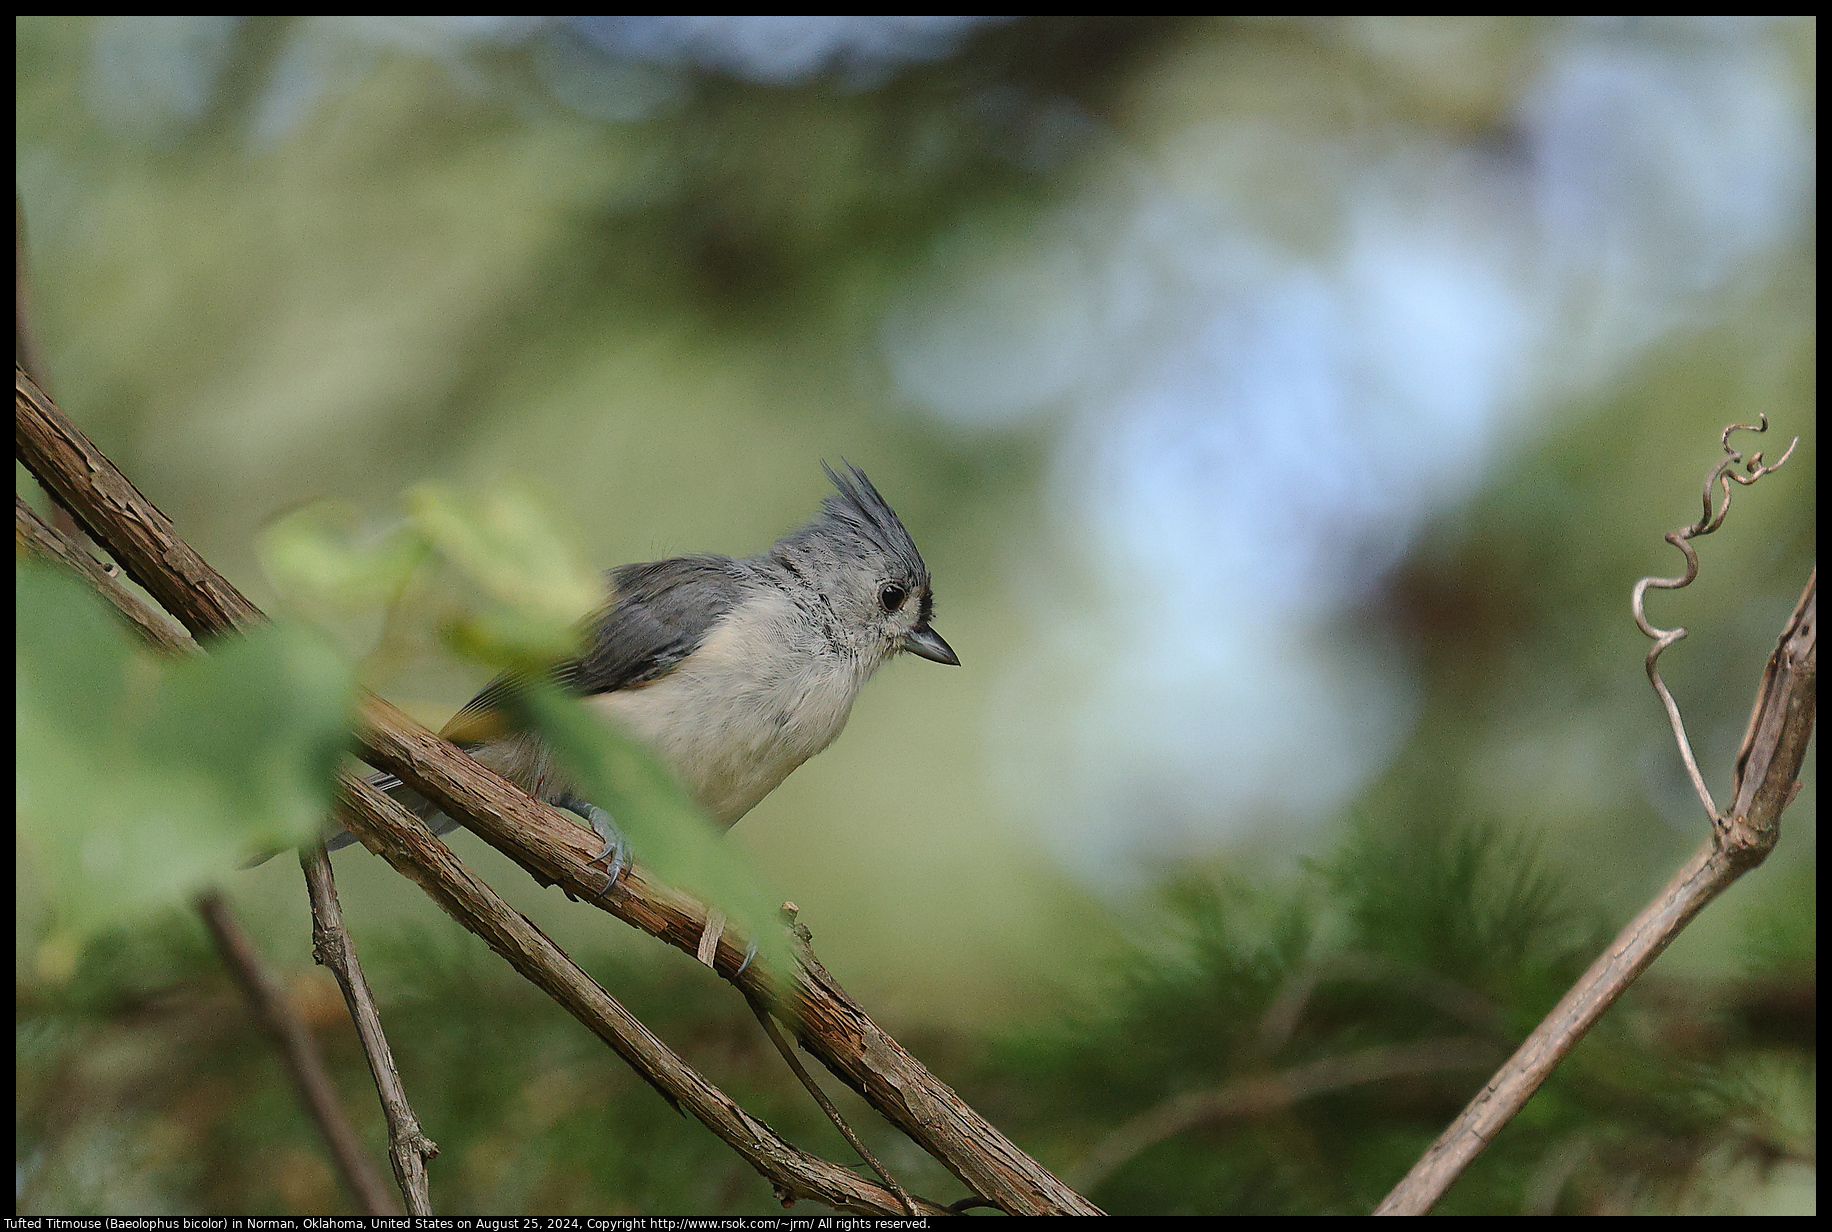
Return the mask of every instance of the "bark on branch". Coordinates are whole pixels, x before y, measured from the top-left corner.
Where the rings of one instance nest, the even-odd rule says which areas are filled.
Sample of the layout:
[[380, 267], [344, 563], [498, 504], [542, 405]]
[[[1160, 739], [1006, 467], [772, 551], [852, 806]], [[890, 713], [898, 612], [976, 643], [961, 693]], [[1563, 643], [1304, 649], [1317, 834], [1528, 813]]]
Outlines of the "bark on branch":
[[[328, 858], [321, 844], [300, 854], [312, 910], [314, 957], [333, 971], [349, 1009], [378, 1090], [389, 1131], [391, 1160], [409, 1214], [432, 1214], [425, 1161], [438, 1153], [437, 1145], [424, 1135], [405, 1095], [377, 1010], [343, 919]], [[226, 962], [245, 990], [257, 1019], [282, 1048], [302, 1101], [324, 1140], [352, 1197], [372, 1214], [400, 1214], [392, 1203], [377, 1203], [369, 1181], [376, 1175], [361, 1152], [341, 1108], [337, 1107], [312, 1038], [282, 997], [267, 990], [271, 982], [255, 963], [252, 947], [244, 942], [220, 890], [201, 895], [197, 904]], [[156, 651], [171, 656], [202, 653], [195, 641], [121, 585], [113, 573], [56, 527], [43, 522], [24, 500], [16, 497], [16, 543], [21, 554], [64, 565], [86, 579]]]
[[[808, 954], [789, 989], [776, 988], [756, 963], [743, 971], [745, 943], [726, 929], [711, 962], [718, 973], [783, 1011], [807, 1050], [971, 1188], [1009, 1214], [1100, 1213], [1094, 1206], [1020, 1150], [884, 1032]], [[16, 373], [18, 456], [135, 579], [200, 639], [263, 619], [257, 609], [180, 539], [170, 523], [21, 372]], [[356, 734], [363, 759], [394, 773], [538, 877], [592, 901], [603, 884], [595, 837], [557, 810], [520, 791], [377, 697], [364, 700]], [[530, 937], [485, 906], [495, 896], [404, 810], [353, 779], [344, 783], [345, 825], [486, 940], [601, 1035], [618, 1028], [602, 989], [577, 987], [552, 956], [536, 959], [545, 936]], [[707, 929], [706, 906], [651, 879], [633, 866], [598, 906], [691, 955]], [[850, 1208], [900, 1215], [902, 1207], [889, 1192], [841, 1170], [858, 1187], [822, 1193], [814, 1170], [786, 1179], [792, 1191]], [[763, 1126], [747, 1118], [729, 1123], [734, 1146]], [[790, 1159], [780, 1148], [756, 1146], [746, 1153], [755, 1162]]]
[[[1738, 761], [1731, 809], [1717, 814], [1686, 751], [1688, 766], [1712, 815], [1712, 837], [1620, 934], [1373, 1213], [1380, 1215], [1426, 1214], [1615, 1001], [1706, 905], [1746, 872], [1760, 864], [1779, 840], [1779, 816], [1796, 793], [1815, 718], [1816, 567], [1763, 672]], [[1705, 516], [1698, 524], [1667, 536], [1687, 555], [1686, 583], [1696, 574], [1696, 558], [1685, 539], [1714, 530], [1723, 518], [1711, 505], [1711, 484], [1722, 482], [1728, 507], [1729, 484], [1723, 463], [1706, 480]], [[1635, 588], [1635, 618], [1665, 647], [1685, 632], [1651, 630], [1641, 613], [1641, 597], [1648, 584], [1685, 583], [1674, 580], [1645, 580]], [[1683, 732], [1676, 707], [1653, 669], [1649, 672], [1679, 734]], [[1755, 478], [1767, 472], [1758, 453], [1748, 466]]]

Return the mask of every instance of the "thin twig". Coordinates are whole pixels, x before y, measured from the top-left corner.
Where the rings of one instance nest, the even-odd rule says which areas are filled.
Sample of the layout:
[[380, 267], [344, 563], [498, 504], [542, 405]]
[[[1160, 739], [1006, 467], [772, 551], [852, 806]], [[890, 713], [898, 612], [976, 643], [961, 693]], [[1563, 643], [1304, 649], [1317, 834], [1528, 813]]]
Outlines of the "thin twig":
[[[865, 1146], [799, 1060], [777, 1027], [767, 1006], [753, 993], [745, 992], [747, 1003], [768, 1037], [790, 1069], [846, 1140], [898, 1198], [906, 1214], [915, 1216], [916, 1209], [908, 1194], [883, 1165]], [[797, 908], [791, 903], [784, 903], [782, 913], [793, 937], [804, 948], [811, 944], [811, 935], [806, 927], [796, 922]]]
[[[1779, 840], [1779, 817], [1799, 789], [1798, 776], [1811, 738], [1816, 706], [1816, 568], [1763, 671], [1738, 764], [1732, 812], [1720, 815], [1696, 774], [1675, 705], [1653, 669], [1654, 654], [1686, 633], [1652, 629], [1640, 607], [1647, 586], [1675, 589], [1696, 577], [1697, 557], [1686, 540], [1720, 526], [1729, 502], [1729, 478], [1747, 484], [1781, 464], [1763, 467], [1759, 453], [1747, 463], [1748, 479], [1731, 473], [1728, 466], [1742, 460], [1727, 445], [1733, 426], [1723, 436], [1727, 456], [1707, 477], [1704, 515], [1698, 523], [1665, 536], [1688, 557], [1685, 579], [1642, 579], [1634, 589], [1633, 604], [1637, 623], [1661, 644], [1649, 655], [1649, 669], [1712, 820], [1712, 836], [1647, 907], [1632, 920], [1376, 1209], [1375, 1214], [1426, 1214], [1616, 1000], [1704, 907], [1746, 872], [1760, 864]], [[1709, 489], [1721, 482], [1725, 505], [1713, 511]]]
[[[1798, 790], [1797, 769], [1804, 754], [1804, 743], [1812, 732], [1816, 646], [1816, 567], [1765, 668], [1736, 761], [1731, 820], [1754, 841], [1770, 838], [1761, 828], [1773, 825]], [[1739, 835], [1734, 830], [1725, 841], [1735, 842]]]
[[314, 843], [300, 850], [300, 861], [307, 885], [313, 916], [313, 951], [315, 960], [331, 970], [343, 993], [374, 1080], [389, 1131], [389, 1152], [396, 1178], [410, 1215], [432, 1215], [426, 1162], [438, 1154], [439, 1148], [422, 1130], [408, 1100], [373, 997], [344, 924], [331, 866], [323, 843]]
[[[1665, 540], [1683, 552], [1687, 571], [1679, 578], [1643, 577], [1632, 590], [1631, 607], [1636, 624], [1655, 644], [1648, 652], [1644, 668], [1666, 712], [1688, 775], [1710, 821], [1716, 826], [1723, 820], [1697, 765], [1678, 706], [1657, 669], [1657, 660], [1666, 649], [1689, 634], [1684, 627], [1661, 631], [1645, 615], [1644, 599], [1647, 588], [1678, 589], [1688, 586], [1698, 575], [1698, 557], [1690, 539], [1716, 532], [1727, 515], [1732, 497], [1731, 480], [1747, 487], [1785, 463], [1799, 442], [1796, 436], [1777, 463], [1764, 466], [1760, 450], [1745, 463], [1747, 474], [1737, 474], [1734, 468], [1744, 461], [1742, 454], [1730, 447], [1729, 438], [1735, 430], [1767, 432], [1767, 415], [1760, 415], [1758, 425], [1730, 424], [1721, 435], [1723, 454], [1707, 474], [1703, 484], [1701, 517], [1697, 522], [1665, 534]], [[1714, 509], [1712, 491], [1714, 484], [1722, 489], [1722, 503]]]
[[367, 1215], [400, 1215], [402, 1211], [361, 1144], [339, 1102], [314, 1041], [263, 966], [220, 891], [213, 890], [200, 895], [195, 902], [225, 962], [246, 997], [255, 1018], [280, 1047], [289, 1072], [310, 1115], [326, 1143], [343, 1184], [358, 1207]]
[[1304, 1100], [1346, 1088], [1384, 1080], [1486, 1068], [1494, 1064], [1502, 1050], [1496, 1041], [1474, 1037], [1456, 1037], [1401, 1044], [1374, 1046], [1205, 1090], [1181, 1093], [1125, 1121], [1093, 1147], [1073, 1174], [1078, 1189], [1091, 1191], [1116, 1170], [1151, 1147], [1197, 1125], [1231, 1118], [1253, 1116], [1286, 1109]]
[[797, 1078], [812, 1096], [841, 1134], [895, 1195], [907, 1215], [916, 1216], [918, 1211], [910, 1196], [856, 1135], [833, 1104], [794, 1055], [792, 1048], [783, 1037], [766, 1007], [754, 997], [747, 996], [747, 1002], [771, 1041]]

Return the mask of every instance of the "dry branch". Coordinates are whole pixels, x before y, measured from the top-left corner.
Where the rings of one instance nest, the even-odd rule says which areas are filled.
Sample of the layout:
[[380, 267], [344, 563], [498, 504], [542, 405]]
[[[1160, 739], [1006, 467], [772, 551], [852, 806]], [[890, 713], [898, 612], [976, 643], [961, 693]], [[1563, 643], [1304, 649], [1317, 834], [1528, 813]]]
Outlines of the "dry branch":
[[[367, 846], [422, 889], [449, 914], [482, 939], [621, 1056], [672, 1104], [696, 1117], [770, 1181], [785, 1199], [810, 1197], [840, 1209], [875, 1214], [902, 1214], [897, 1196], [839, 1166], [794, 1147], [700, 1076], [592, 979], [527, 918], [506, 903], [417, 818], [391, 798], [353, 775], [341, 779], [339, 817]], [[921, 1214], [941, 1214], [944, 1208], [918, 1200]]]
[[[783, 1010], [807, 1050], [971, 1188], [1010, 1214], [1100, 1213], [1096, 1208], [1020, 1150], [879, 1028], [809, 954], [789, 991], [776, 988], [757, 964], [744, 970], [745, 946], [728, 931], [719, 940], [712, 964], [721, 975]], [[169, 520], [138, 492], [22, 372], [16, 374], [18, 455], [140, 584], [200, 638], [263, 619], [258, 611], [177, 536]], [[522, 792], [376, 697], [363, 703], [357, 734], [361, 757], [395, 774], [539, 878], [590, 900], [603, 888], [595, 837], [558, 810]], [[443, 851], [452, 875], [474, 880], [442, 845], [423, 849], [412, 816], [369, 800], [376, 793], [349, 779], [344, 782], [345, 825], [493, 945], [498, 922], [476, 914], [481, 901], [454, 894], [426, 862]], [[708, 909], [689, 896], [650, 881], [637, 865], [596, 905], [691, 955], [707, 930]], [[567, 996], [536, 980], [573, 1012], [600, 1014], [602, 991]], [[853, 1207], [901, 1214], [901, 1205], [886, 1191], [872, 1185]], [[610, 1026], [601, 1014], [588, 1023], [596, 1031]]]
[[344, 1186], [366, 1214], [399, 1216], [402, 1212], [358, 1138], [342, 1108], [315, 1044], [258, 957], [220, 891], [211, 891], [199, 897], [196, 904], [225, 962], [247, 999], [258, 1023], [276, 1040], [301, 1099], [326, 1142]]
[[[1763, 672], [1740, 755], [1731, 811], [1717, 811], [1690, 752], [1678, 710], [1656, 669], [1658, 653], [1685, 636], [1685, 629], [1655, 630], [1642, 613], [1642, 599], [1649, 586], [1676, 590], [1697, 576], [1697, 558], [1689, 539], [1716, 530], [1728, 509], [1731, 480], [1747, 485], [1781, 464], [1764, 467], [1759, 452], [1749, 461], [1747, 478], [1729, 469], [1743, 458], [1728, 446], [1733, 426], [1724, 432], [1725, 458], [1707, 475], [1701, 521], [1665, 536], [1686, 555], [1687, 573], [1680, 579], [1641, 579], [1632, 592], [1635, 619], [1656, 644], [1648, 658], [1648, 673], [1670, 719], [1688, 771], [1712, 821], [1712, 836], [1657, 897], [1633, 919], [1373, 1213], [1387, 1215], [1426, 1214], [1608, 1009], [1701, 910], [1743, 874], [1761, 863], [1779, 839], [1779, 817], [1796, 792], [1815, 717], [1815, 568]], [[1723, 505], [1713, 511], [1712, 485], [1722, 485]]]
[[330, 969], [342, 989], [378, 1091], [389, 1132], [391, 1162], [410, 1215], [432, 1216], [426, 1162], [438, 1154], [439, 1147], [424, 1134], [408, 1100], [381, 1023], [379, 1013], [344, 923], [330, 862], [322, 842], [300, 851], [300, 862], [307, 886], [313, 915], [313, 951], [316, 961]]
[[[406, 1098], [372, 995], [357, 960], [355, 946], [345, 927], [328, 859], [321, 845], [300, 854], [313, 916], [314, 956], [332, 969], [342, 991], [378, 1089], [390, 1135], [390, 1157], [410, 1214], [431, 1214], [426, 1162], [439, 1148], [423, 1134]], [[242, 970], [253, 961], [252, 946], [233, 944], [237, 935], [219, 892], [202, 896], [198, 906], [228, 963], [255, 1004], [256, 1013], [288, 1054], [288, 1069], [342, 1172], [365, 1184], [374, 1173], [365, 1156], [359, 1165], [346, 1165], [343, 1158], [356, 1148], [340, 1108], [321, 1109], [312, 1102], [332, 1099], [328, 1082], [309, 1077], [324, 1070], [313, 1040], [300, 1024], [287, 1022], [292, 1012], [282, 998], [264, 993], [265, 975]], [[44, 523], [24, 501], [16, 497], [16, 544], [29, 555], [65, 565], [92, 583], [154, 650], [173, 656], [200, 652], [196, 642], [122, 586], [112, 573], [55, 527]], [[366, 1191], [352, 1193], [372, 1208], [398, 1213], [392, 1205], [375, 1208]]]
[[112, 573], [53, 526], [43, 521], [24, 499], [16, 495], [16, 550], [38, 559], [59, 563], [72, 570], [89, 582], [139, 633], [155, 650], [168, 655], [188, 654], [197, 650], [195, 642], [184, 630], [174, 627], [166, 617], [152, 609], [119, 582]]

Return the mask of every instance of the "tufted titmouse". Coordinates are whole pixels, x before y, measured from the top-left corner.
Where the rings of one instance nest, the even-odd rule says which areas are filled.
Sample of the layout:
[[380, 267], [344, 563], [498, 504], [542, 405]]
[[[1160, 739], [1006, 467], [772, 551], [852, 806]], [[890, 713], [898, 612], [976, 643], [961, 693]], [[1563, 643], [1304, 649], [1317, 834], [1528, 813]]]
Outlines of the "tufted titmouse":
[[[609, 599], [591, 619], [586, 653], [555, 668], [554, 679], [659, 756], [706, 812], [729, 828], [796, 768], [839, 736], [862, 685], [886, 660], [905, 650], [935, 662], [958, 666], [958, 657], [930, 624], [933, 605], [928, 570], [902, 522], [857, 466], [840, 475], [822, 463], [836, 489], [813, 520], [749, 559], [697, 555], [623, 566], [608, 573]], [[507, 676], [490, 683], [440, 733], [532, 795], [585, 816], [605, 840], [613, 884], [623, 860], [622, 840], [601, 810], [579, 799], [537, 734], [515, 730], [501, 708], [516, 685]], [[371, 779], [429, 821], [436, 834], [458, 825], [391, 775]], [[355, 840], [343, 831], [327, 842], [333, 850]]]

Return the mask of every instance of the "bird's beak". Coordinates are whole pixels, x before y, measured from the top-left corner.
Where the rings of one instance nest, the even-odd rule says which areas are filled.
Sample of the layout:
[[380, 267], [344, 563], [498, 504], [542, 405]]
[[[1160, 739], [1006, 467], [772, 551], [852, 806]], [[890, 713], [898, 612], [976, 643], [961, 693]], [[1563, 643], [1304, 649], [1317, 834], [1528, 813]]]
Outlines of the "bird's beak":
[[941, 664], [958, 666], [960, 662], [955, 653], [944, 639], [927, 625], [918, 626], [904, 636], [902, 648], [924, 658]]

